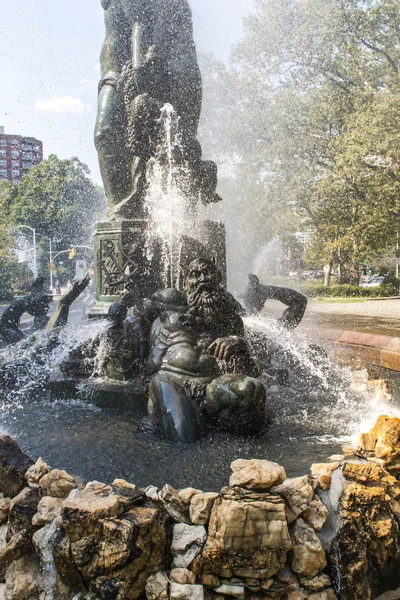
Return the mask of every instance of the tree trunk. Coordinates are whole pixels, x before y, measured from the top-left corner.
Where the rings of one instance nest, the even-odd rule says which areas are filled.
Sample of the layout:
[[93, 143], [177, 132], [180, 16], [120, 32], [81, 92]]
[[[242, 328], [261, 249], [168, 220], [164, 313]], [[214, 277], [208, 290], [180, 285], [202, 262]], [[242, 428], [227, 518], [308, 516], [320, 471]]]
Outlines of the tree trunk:
[[333, 263], [333, 261], [330, 261], [324, 268], [325, 275], [324, 280], [324, 285], [327, 287], [329, 287], [331, 278], [331, 274]]

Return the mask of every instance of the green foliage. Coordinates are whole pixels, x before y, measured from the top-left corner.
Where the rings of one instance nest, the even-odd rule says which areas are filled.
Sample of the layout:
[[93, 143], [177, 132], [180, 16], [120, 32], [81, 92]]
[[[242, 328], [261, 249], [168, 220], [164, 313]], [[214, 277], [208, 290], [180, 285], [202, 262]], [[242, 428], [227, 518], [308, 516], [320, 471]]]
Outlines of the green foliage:
[[362, 287], [348, 284], [334, 285], [327, 287], [322, 284], [310, 283], [300, 285], [301, 291], [309, 297], [320, 297], [325, 298], [329, 297], [348, 298], [362, 298], [387, 297], [398, 296], [399, 285], [390, 284], [384, 284], [374, 287]]
[[[244, 222], [249, 223], [246, 237], [238, 241], [243, 243], [240, 252], [249, 262], [254, 254], [274, 236], [286, 236], [296, 231], [311, 230], [314, 237], [307, 256], [312, 264], [337, 263], [355, 279], [360, 261], [366, 261], [394, 246], [398, 222], [392, 215], [400, 212], [400, 81], [400, 3], [386, 0], [274, 0], [255, 0], [255, 11], [245, 20], [245, 36], [233, 52], [231, 69], [223, 72], [220, 68], [219, 86], [226, 86], [226, 95], [230, 100], [229, 107], [223, 99], [219, 106], [230, 113], [222, 118], [223, 128], [219, 129], [217, 120], [210, 126], [216, 139], [223, 134], [229, 136], [231, 169], [231, 190], [228, 205], [241, 208], [237, 228]], [[209, 69], [202, 73], [210, 88], [215, 66], [209, 60]]]
[[89, 169], [75, 157], [69, 160], [60, 160], [54, 155], [50, 155], [48, 159], [43, 161], [38, 165], [32, 168], [19, 184], [16, 196], [11, 207], [11, 217], [16, 224], [25, 224], [36, 229], [38, 238], [56, 238], [62, 244], [82, 243], [90, 239], [91, 227], [98, 218], [105, 206], [103, 193], [89, 178]]

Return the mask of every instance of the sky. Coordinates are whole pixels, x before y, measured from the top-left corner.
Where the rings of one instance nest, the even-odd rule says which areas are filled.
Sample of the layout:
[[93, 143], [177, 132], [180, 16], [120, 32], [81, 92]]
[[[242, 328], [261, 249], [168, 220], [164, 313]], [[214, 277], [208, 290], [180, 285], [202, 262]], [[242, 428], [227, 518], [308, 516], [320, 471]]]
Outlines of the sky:
[[[1, 75], [0, 96], [0, 125], [4, 126], [6, 134], [28, 135], [43, 141], [45, 158], [52, 153], [63, 159], [75, 156], [88, 165], [93, 179], [100, 182], [97, 158], [93, 143], [93, 132], [96, 115], [97, 87], [100, 76], [99, 69], [99, 56], [104, 34], [104, 13], [99, 0], [0, 0], [0, 71]], [[195, 44], [199, 52], [212, 52], [220, 60], [227, 60], [231, 45], [240, 39], [242, 32], [242, 19], [251, 11], [253, 0], [189, 0], [193, 14]]]

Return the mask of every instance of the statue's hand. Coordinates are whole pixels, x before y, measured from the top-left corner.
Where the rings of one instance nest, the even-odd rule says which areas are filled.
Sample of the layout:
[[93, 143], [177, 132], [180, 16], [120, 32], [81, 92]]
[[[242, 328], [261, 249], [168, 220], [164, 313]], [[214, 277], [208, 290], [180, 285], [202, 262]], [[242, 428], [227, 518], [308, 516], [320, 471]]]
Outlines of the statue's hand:
[[208, 348], [209, 354], [220, 360], [228, 361], [233, 356], [242, 356], [247, 357], [249, 353], [247, 344], [243, 338], [238, 336], [229, 336], [231, 337], [217, 338]]
[[73, 286], [69, 292], [64, 296], [60, 300], [61, 303], [69, 307], [73, 302], [82, 292], [88, 285], [90, 281], [90, 277], [86, 277], [79, 281], [75, 282]]

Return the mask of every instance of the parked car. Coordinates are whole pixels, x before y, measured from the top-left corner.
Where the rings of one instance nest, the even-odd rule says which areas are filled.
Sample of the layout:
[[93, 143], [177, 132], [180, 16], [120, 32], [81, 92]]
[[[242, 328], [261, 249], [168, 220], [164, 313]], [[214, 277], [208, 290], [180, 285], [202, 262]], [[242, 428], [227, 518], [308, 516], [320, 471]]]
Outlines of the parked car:
[[370, 276], [367, 280], [360, 284], [360, 287], [376, 287], [383, 283], [385, 279], [385, 276], [375, 275]]

